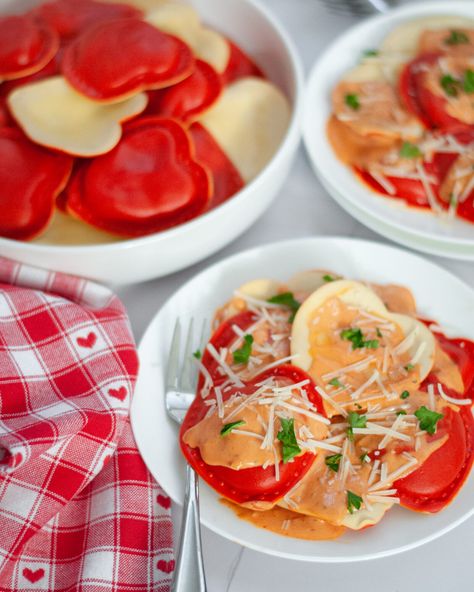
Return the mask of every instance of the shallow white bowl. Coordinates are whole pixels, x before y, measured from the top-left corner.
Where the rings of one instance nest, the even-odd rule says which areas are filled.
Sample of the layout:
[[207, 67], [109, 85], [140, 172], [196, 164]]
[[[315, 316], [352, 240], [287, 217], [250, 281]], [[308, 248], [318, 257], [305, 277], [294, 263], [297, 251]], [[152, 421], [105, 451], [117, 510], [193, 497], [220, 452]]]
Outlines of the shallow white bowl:
[[[259, 176], [221, 206], [185, 224], [166, 231], [145, 237], [106, 244], [78, 246], [63, 246], [43, 245], [0, 238], [0, 255], [52, 270], [67, 272], [109, 283], [123, 284], [137, 282], [165, 275], [191, 265], [220, 249], [246, 230], [270, 205], [284, 181], [299, 143], [303, 79], [301, 64], [292, 42], [279, 22], [256, 0], [192, 0], [192, 4], [196, 7], [205, 22], [226, 34], [238, 43], [252, 56], [270, 78], [288, 97], [292, 105], [292, 114], [288, 130], [277, 152]], [[21, 11], [24, 7], [40, 3], [32, 1], [3, 0], [0, 10]]]
[[[411, 20], [437, 14], [460, 15], [474, 17], [474, 3], [459, 1], [445, 2], [426, 2], [407, 5], [383, 15], [373, 17], [353, 27], [336, 39], [318, 59], [310, 74], [305, 95], [305, 108], [303, 124], [304, 140], [313, 168], [332, 196], [353, 216], [354, 208], [359, 212], [358, 220], [376, 231], [397, 241], [433, 254], [441, 254], [450, 257], [474, 260], [474, 225], [457, 218], [449, 222], [424, 210], [408, 207], [402, 201], [386, 197], [367, 188], [353, 173], [351, 169], [338, 160], [327, 138], [326, 127], [331, 110], [330, 96], [333, 88], [345, 73], [356, 65], [364, 50], [378, 47], [386, 35], [398, 25]], [[384, 231], [384, 227], [390, 227], [389, 233]], [[338, 196], [333, 195], [337, 190]]]
[[[339, 238], [305, 238], [266, 245], [233, 256], [215, 264], [193, 278], [175, 293], [152, 320], [139, 346], [141, 368], [131, 410], [132, 427], [140, 451], [150, 471], [175, 502], [182, 503], [184, 493], [185, 463], [179, 450], [177, 425], [166, 415], [163, 388], [165, 368], [174, 325], [178, 317], [184, 322], [192, 316], [198, 328], [202, 319], [210, 319], [214, 310], [230, 297], [234, 289], [254, 278], [271, 277], [284, 281], [296, 272], [313, 268], [328, 269], [347, 277], [382, 283], [399, 283], [412, 289], [422, 316], [435, 320], [452, 335], [462, 335], [474, 339], [474, 292], [453, 275], [420, 257], [403, 250], [368, 241]], [[258, 528], [237, 518], [231, 510], [219, 503], [219, 496], [204, 483], [201, 488], [201, 521], [216, 533], [250, 548], [273, 555], [305, 561], [326, 562], [354, 562], [392, 555], [421, 545], [445, 533], [474, 514], [474, 471], [453, 502], [439, 514], [424, 515], [397, 507], [391, 510], [376, 527], [359, 532], [347, 532], [337, 541], [307, 541], [287, 538]]]

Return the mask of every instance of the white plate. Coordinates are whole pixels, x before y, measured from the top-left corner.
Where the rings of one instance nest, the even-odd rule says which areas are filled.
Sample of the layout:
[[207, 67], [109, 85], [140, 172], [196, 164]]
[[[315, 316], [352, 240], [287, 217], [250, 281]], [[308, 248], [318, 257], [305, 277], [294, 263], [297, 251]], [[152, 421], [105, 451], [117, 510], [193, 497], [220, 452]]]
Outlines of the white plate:
[[414, 233], [407, 231], [403, 231], [395, 227], [385, 223], [374, 217], [354, 204], [348, 202], [336, 186], [331, 184], [328, 180], [321, 177], [320, 181], [338, 204], [346, 211], [360, 222], [374, 231], [389, 239], [402, 244], [408, 247], [434, 255], [457, 259], [470, 261], [474, 260], [474, 244], [470, 246], [451, 245], [438, 242], [422, 237], [418, 236]]
[[[327, 138], [326, 127], [331, 110], [330, 97], [332, 89], [346, 72], [356, 65], [364, 50], [379, 46], [384, 37], [397, 26], [404, 22], [425, 16], [437, 14], [460, 15], [474, 17], [474, 3], [456, 1], [442, 3], [432, 2], [416, 3], [367, 20], [349, 30], [338, 38], [321, 56], [312, 69], [307, 85], [303, 132], [305, 144], [315, 171], [320, 178], [332, 186], [337, 179], [337, 188], [345, 202], [371, 218], [389, 226], [401, 236], [408, 234], [415, 249], [418, 240], [425, 241], [423, 250], [431, 253], [444, 248], [455, 258], [457, 250], [466, 257], [466, 248], [470, 254], [469, 258], [474, 259], [474, 225], [459, 219], [448, 221], [422, 210], [405, 206], [402, 201], [388, 198], [369, 189], [359, 181], [350, 169], [338, 160]], [[393, 236], [394, 240], [404, 241]]]
[[[377, 282], [396, 282], [411, 287], [423, 316], [434, 319], [458, 333], [474, 338], [474, 292], [457, 278], [441, 268], [417, 256], [399, 249], [367, 241], [339, 238], [307, 238], [276, 243], [256, 248], [228, 258], [208, 268], [180, 288], [163, 307], [151, 322], [139, 346], [141, 368], [132, 408], [132, 427], [141, 453], [151, 472], [175, 502], [182, 503], [184, 486], [185, 464], [180, 453], [177, 438], [178, 428], [166, 415], [163, 394], [163, 374], [175, 319], [193, 316], [197, 320], [209, 318], [214, 309], [230, 297], [234, 289], [252, 278], [267, 277], [284, 280], [297, 271], [318, 267], [330, 269], [342, 275]], [[237, 518], [231, 510], [219, 503], [219, 496], [204, 483], [201, 489], [201, 519], [204, 525], [222, 536], [258, 551], [293, 559], [320, 562], [351, 562], [386, 556], [410, 549], [430, 541], [458, 525], [474, 513], [474, 474], [471, 475], [454, 502], [439, 514], [427, 516], [399, 508], [392, 509], [378, 526], [358, 533], [348, 532], [336, 541], [306, 541], [287, 538], [255, 527]]]

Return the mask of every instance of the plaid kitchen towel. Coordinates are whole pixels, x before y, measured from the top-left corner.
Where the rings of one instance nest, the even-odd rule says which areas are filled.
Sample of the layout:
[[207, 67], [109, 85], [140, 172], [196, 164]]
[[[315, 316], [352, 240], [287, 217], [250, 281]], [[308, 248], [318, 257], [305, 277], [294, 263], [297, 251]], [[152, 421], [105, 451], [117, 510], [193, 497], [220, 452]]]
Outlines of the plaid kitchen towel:
[[0, 591], [148, 591], [167, 592], [173, 568], [170, 501], [153, 479], [139, 455], [127, 417], [138, 368], [138, 359], [127, 316], [121, 303], [107, 288], [82, 279], [37, 269], [0, 258]]

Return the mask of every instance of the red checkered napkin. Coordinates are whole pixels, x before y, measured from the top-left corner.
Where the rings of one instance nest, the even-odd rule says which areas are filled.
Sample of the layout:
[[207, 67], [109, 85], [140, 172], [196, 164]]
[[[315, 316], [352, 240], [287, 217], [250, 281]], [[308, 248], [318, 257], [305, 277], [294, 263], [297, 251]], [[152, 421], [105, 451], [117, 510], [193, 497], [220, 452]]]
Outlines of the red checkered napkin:
[[43, 271], [0, 258], [0, 591], [50, 590], [55, 591], [167, 591], [174, 564], [172, 557], [172, 527], [169, 513], [170, 501], [153, 479], [139, 456], [128, 418], [129, 407], [138, 368], [137, 354], [126, 314], [120, 301], [105, 287], [74, 277]]

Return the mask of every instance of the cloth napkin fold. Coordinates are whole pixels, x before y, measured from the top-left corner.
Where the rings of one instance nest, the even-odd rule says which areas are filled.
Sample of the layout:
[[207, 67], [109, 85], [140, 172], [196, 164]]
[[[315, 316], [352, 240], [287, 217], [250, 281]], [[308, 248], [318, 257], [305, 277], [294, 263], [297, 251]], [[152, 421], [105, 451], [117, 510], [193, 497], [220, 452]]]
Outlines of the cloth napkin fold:
[[169, 499], [153, 479], [140, 457], [133, 436], [128, 415], [138, 369], [138, 359], [126, 312], [118, 298], [105, 287], [79, 278], [45, 271], [0, 258], [0, 592], [37, 590], [66, 591], [148, 591], [167, 592], [174, 567]]

